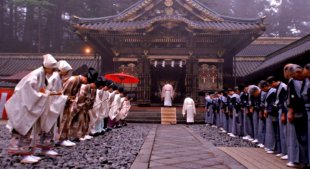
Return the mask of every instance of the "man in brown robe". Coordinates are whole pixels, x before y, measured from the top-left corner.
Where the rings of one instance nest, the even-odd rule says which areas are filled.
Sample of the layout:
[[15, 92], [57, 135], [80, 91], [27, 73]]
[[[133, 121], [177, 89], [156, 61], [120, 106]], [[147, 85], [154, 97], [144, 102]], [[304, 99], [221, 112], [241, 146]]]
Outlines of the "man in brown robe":
[[74, 76], [70, 77], [67, 81], [64, 82], [64, 85], [63, 94], [68, 96], [68, 101], [67, 101], [61, 122], [59, 130], [60, 137], [60, 141], [62, 146], [75, 146], [76, 144], [68, 139], [70, 139], [70, 131], [72, 127], [72, 122], [74, 115], [73, 108], [75, 104], [76, 106], [76, 102], [78, 95], [76, 94], [78, 94], [82, 84], [93, 83], [97, 78], [98, 74], [93, 68], [89, 68], [88, 73], [85, 75]]
[[[82, 85], [77, 97], [76, 103], [72, 108], [73, 116], [71, 132], [71, 137], [75, 139], [79, 139], [81, 141], [92, 138], [88, 135], [89, 130], [89, 126], [90, 120], [89, 112], [93, 107], [93, 105], [95, 100], [96, 92], [96, 87], [94, 83], [89, 83], [91, 84], [84, 84]], [[87, 135], [89, 137], [84, 137]]]

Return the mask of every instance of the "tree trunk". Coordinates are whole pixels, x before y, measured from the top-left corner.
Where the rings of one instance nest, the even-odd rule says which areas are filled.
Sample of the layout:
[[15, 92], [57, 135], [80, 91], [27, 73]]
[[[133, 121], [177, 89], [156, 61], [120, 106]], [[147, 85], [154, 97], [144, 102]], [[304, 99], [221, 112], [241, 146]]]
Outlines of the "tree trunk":
[[13, 35], [13, 31], [14, 17], [13, 18], [14, 14], [14, 7], [13, 3], [9, 3], [9, 10], [10, 8], [9, 12], [10, 10], [9, 16], [7, 33], [7, 37], [8, 39], [12, 39]]
[[0, 43], [3, 44], [2, 42], [4, 37], [3, 38], [4, 32], [4, 21], [5, 9], [4, 11], [6, 1], [5, 0], [1, 0], [3, 1], [0, 1]]
[[27, 5], [27, 9], [25, 22], [24, 26], [23, 37], [23, 44], [24, 44], [26, 48], [25, 50], [28, 52], [32, 52], [32, 46], [33, 35], [32, 37], [33, 32], [32, 28], [33, 28], [34, 11], [34, 7], [31, 5]]
[[56, 0], [55, 5], [56, 9], [55, 10], [54, 20], [55, 26], [55, 36], [54, 36], [55, 52], [61, 52], [63, 39], [63, 21], [61, 17], [63, 10], [64, 2], [61, 0]]
[[41, 53], [41, 26], [42, 16], [42, 12], [41, 8], [43, 7], [39, 6], [38, 9], [38, 23], [37, 21], [38, 25], [38, 34], [37, 32], [38, 36], [37, 51], [37, 53]]

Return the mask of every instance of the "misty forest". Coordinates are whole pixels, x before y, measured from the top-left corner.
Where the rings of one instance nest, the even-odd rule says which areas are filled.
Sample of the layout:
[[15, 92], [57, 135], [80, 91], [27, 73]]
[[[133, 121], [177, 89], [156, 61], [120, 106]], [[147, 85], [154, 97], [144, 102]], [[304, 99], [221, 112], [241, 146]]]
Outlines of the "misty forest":
[[[0, 52], [21, 53], [40, 53], [44, 52], [63, 53], [80, 53], [83, 43], [74, 34], [70, 28], [70, 20], [72, 16], [87, 17], [100, 17], [114, 15], [121, 12], [139, 0], [46, 0], [0, 0]], [[280, 37], [285, 37], [294, 36], [301, 37], [310, 33], [310, 0], [199, 0], [204, 4], [219, 14], [228, 16], [246, 18], [257, 18], [266, 16], [265, 23], [267, 26], [267, 30], [263, 36]]]

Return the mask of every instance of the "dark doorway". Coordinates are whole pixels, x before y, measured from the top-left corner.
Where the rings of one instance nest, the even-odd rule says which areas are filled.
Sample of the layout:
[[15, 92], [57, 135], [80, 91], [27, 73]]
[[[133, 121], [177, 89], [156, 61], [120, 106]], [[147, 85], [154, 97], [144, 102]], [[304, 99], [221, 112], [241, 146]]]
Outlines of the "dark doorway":
[[161, 92], [163, 85], [167, 83], [168, 82], [173, 85], [175, 92], [175, 98], [174, 96], [173, 104], [182, 104], [186, 94], [185, 82], [186, 70], [186, 66], [180, 67], [178, 66], [172, 67], [168, 65], [164, 67], [160, 66], [154, 67], [153, 65], [151, 68], [151, 103], [156, 104], [160, 104], [162, 103], [161, 98]]

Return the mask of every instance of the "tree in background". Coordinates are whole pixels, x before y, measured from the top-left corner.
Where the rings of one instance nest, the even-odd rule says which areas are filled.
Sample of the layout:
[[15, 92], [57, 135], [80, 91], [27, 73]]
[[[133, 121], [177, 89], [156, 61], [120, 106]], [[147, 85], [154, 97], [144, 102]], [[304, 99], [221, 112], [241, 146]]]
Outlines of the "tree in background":
[[[0, 52], [38, 52], [67, 53], [80, 53], [83, 46], [83, 42], [79, 40], [70, 28], [69, 22], [70, 16], [75, 15], [81, 17], [100, 17], [114, 15], [120, 12], [137, 2], [137, 0], [46, 0], [0, 0]], [[266, 16], [267, 30], [264, 36], [303, 36], [310, 33], [310, 15], [308, 15], [310, 6], [310, 1], [298, 0], [214, 0], [199, 0], [204, 4], [220, 14], [234, 17], [249, 18], [256, 18], [262, 16]]]

